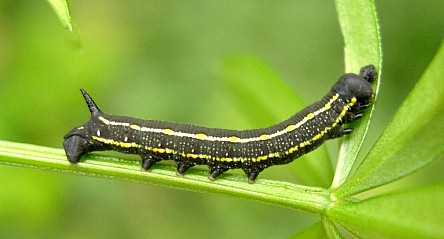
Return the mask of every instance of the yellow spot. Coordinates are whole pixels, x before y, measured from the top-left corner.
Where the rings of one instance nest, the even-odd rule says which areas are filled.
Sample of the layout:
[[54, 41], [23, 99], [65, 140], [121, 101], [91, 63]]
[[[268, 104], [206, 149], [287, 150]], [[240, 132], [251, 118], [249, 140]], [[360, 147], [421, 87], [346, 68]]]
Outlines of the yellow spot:
[[290, 148], [288, 152], [291, 153], [295, 152], [297, 150], [298, 146], [294, 146], [296, 147]]
[[172, 149], [166, 148], [165, 151], [165, 153], [170, 154], [174, 154], [175, 153]]
[[272, 153], [268, 155], [268, 158], [279, 157], [279, 153], [277, 152], [273, 153]]
[[293, 131], [295, 129], [295, 125], [290, 125], [288, 126], [287, 126], [285, 130], [288, 131]]
[[130, 125], [130, 128], [136, 130], [141, 130], [141, 127], [137, 125]]
[[269, 138], [271, 136], [264, 134], [259, 137], [261, 140], [265, 140]]
[[208, 137], [204, 134], [200, 133], [198, 134], [196, 134], [196, 138], [199, 139], [205, 139]]
[[313, 113], [309, 113], [306, 117], [309, 119], [313, 119], [314, 118], [314, 114]]
[[232, 142], [236, 142], [239, 141], [239, 138], [235, 136], [231, 136], [230, 138], [229, 136], [229, 140]]
[[168, 135], [174, 135], [175, 132], [173, 130], [169, 129], [164, 129], [163, 132], [164, 133]]
[[186, 154], [186, 157], [190, 158], [194, 158], [194, 159], [198, 158], [198, 155], [197, 154], [193, 154], [189, 153], [190, 154]]
[[92, 136], [92, 139], [95, 140], [102, 142], [103, 142], [103, 139], [99, 138], [96, 136]]
[[336, 94], [332, 97], [332, 101], [336, 101], [338, 99], [339, 95], [337, 94]]
[[357, 100], [354, 96], [351, 100], [351, 104], [352, 102], [353, 104], [357, 102]]
[[329, 108], [330, 110], [331, 104], [330, 103], [326, 103], [324, 106], [324, 108], [328, 110]]
[[100, 120], [107, 125], [111, 124], [110, 123], [110, 121], [101, 116], [100, 115], [99, 120]]
[[220, 158], [220, 161], [223, 162], [231, 162], [234, 160], [231, 158], [227, 158], [224, 157]]
[[199, 155], [200, 158], [211, 159], [211, 155], [208, 155], [203, 154]]
[[156, 153], [156, 152], [159, 153], [165, 153], [166, 150], [161, 148], [153, 148], [152, 151]]
[[313, 142], [311, 141], [306, 141], [304, 142], [305, 146], [309, 145]]
[[312, 139], [313, 141], [317, 140], [321, 138], [322, 134], [319, 134], [315, 135]]
[[301, 142], [299, 146], [300, 148], [305, 147], [305, 142]]
[[[267, 156], [260, 156], [256, 158], [256, 161], [259, 162], [267, 159]], [[254, 159], [253, 160], [254, 162]]]

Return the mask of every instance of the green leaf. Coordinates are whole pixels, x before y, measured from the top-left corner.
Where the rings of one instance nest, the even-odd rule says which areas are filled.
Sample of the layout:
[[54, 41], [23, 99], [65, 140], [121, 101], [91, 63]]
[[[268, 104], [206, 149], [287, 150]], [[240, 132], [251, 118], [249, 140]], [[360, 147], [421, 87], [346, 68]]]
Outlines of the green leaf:
[[148, 172], [141, 170], [140, 161], [130, 160], [119, 158], [102, 156], [91, 154], [84, 155], [81, 162], [75, 165], [70, 164], [67, 160], [63, 150], [4, 141], [0, 141], [0, 163], [15, 166], [19, 166], [74, 174], [87, 175], [95, 177], [131, 181], [155, 185], [159, 185], [186, 190], [233, 196], [286, 207], [320, 213], [328, 202], [328, 194], [326, 189], [296, 185], [290, 183], [260, 179], [253, 184], [249, 184], [246, 177], [229, 173], [221, 175], [216, 181], [209, 181], [208, 176], [208, 170], [196, 169], [191, 169], [182, 177], [176, 176], [176, 167], [162, 164], [156, 165]]
[[425, 166], [434, 160], [444, 156], [444, 62], [444, 41], [434, 59], [422, 77], [397, 111], [384, 131], [372, 148], [360, 166], [352, 176], [340, 187], [334, 192], [336, 196], [341, 197], [355, 194], [371, 188], [391, 182], [407, 175]]
[[[223, 67], [222, 74], [223, 79], [226, 85], [233, 94], [230, 98], [235, 99], [234, 105], [244, 112], [249, 121], [256, 127], [262, 123], [262, 127], [274, 124], [288, 118], [296, 112], [306, 106], [303, 102], [280, 76], [258, 58], [251, 56], [237, 56], [225, 60]], [[325, 146], [322, 146], [315, 151], [305, 155], [289, 165], [301, 181], [305, 184], [313, 186], [320, 186], [326, 188], [330, 185], [333, 177], [333, 168]]]
[[291, 238], [294, 239], [304, 239], [311, 238], [315, 239], [320, 238], [326, 238], [327, 236], [325, 232], [324, 228], [321, 222], [321, 221], [318, 222], [310, 226], [299, 232]]
[[[375, 90], [375, 96], [378, 94], [381, 75], [381, 43], [378, 22], [375, 8], [373, 0], [357, 0], [353, 1], [345, 0], [336, 0], [336, 6], [341, 29], [345, 44], [344, 50], [345, 54], [346, 72], [351, 72], [358, 73], [361, 67], [371, 64], [375, 65], [380, 74], [377, 81], [373, 83]], [[366, 110], [364, 117], [359, 122], [359, 126], [354, 128], [353, 133], [344, 138], [341, 148], [334, 179], [331, 188], [335, 188], [342, 184], [350, 174], [364, 139], [370, 123], [370, 119], [373, 111], [373, 106]]]
[[323, 216], [322, 219], [322, 223], [325, 231], [328, 238], [333, 239], [341, 239], [345, 237], [340, 233], [340, 232], [336, 226], [332, 221], [327, 218]]
[[60, 20], [64, 26], [65, 27], [71, 31], [72, 31], [72, 25], [67, 2], [64, 0], [47, 0], [54, 10], [58, 16]]
[[364, 238], [444, 238], [444, 229], [443, 225], [444, 219], [444, 183], [425, 186], [385, 194], [357, 202], [336, 205], [326, 211], [329, 218], [339, 223], [359, 237]]

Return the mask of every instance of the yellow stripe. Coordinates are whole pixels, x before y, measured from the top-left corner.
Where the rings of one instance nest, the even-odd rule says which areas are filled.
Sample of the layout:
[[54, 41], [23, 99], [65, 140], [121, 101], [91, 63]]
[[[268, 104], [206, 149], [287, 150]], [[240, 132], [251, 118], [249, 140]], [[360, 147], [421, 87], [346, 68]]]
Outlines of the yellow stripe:
[[288, 126], [287, 126], [285, 130], [288, 132], [293, 131], [295, 129], [295, 125], [290, 125]]
[[110, 121], [101, 116], [100, 115], [99, 120], [100, 120], [107, 125], [111, 124], [110, 123]]
[[[307, 146], [320, 139], [332, 129], [337, 126], [345, 115], [350, 109], [357, 102], [356, 98], [352, 98], [350, 103], [345, 106], [332, 125], [326, 127], [319, 133], [314, 136], [309, 140], [301, 142], [297, 145], [283, 152], [277, 152], [250, 158], [238, 158], [220, 157], [204, 154], [197, 154], [180, 152], [167, 148], [145, 147], [146, 150], [162, 154], [171, 154], [175, 155], [178, 154], [186, 158], [190, 158], [195, 159], [199, 158], [206, 159], [212, 159], [223, 162], [246, 162], [244, 161], [260, 162], [272, 158], [278, 157], [281, 155], [287, 155], [296, 152], [300, 148]], [[218, 139], [226, 139], [231, 142], [242, 142], [249, 139], [265, 140], [276, 136], [277, 133], [282, 132], [291, 132], [301, 125], [301, 122], [305, 122], [309, 119], [322, 112], [319, 110], [314, 113], [310, 113], [300, 122], [296, 124], [287, 126], [283, 131], [279, 131], [271, 135], [264, 134], [255, 138], [248, 138], [242, 139], [235, 136], [225, 137], [218, 137], [208, 136], [204, 134], [189, 134], [196, 138], [201, 139], [206, 139], [213, 138], [213, 140]], [[118, 146], [124, 148], [141, 148], [142, 146], [134, 142], [124, 142], [103, 138], [96, 136], [92, 136], [92, 139], [105, 144]], [[110, 121], [100, 116], [99, 119], [105, 124], [129, 126], [131, 129], [140, 130], [147, 129], [147, 128], [136, 125], [123, 122], [118, 122]], [[176, 132], [170, 129], [152, 129], [158, 132], [170, 135], [176, 135], [182, 132]], [[321, 109], [328, 109], [327, 104], [330, 104], [339, 97], [336, 95]]]
[[[261, 135], [257, 137], [245, 138], [238, 138], [237, 136], [225, 137], [214, 136], [210, 136], [200, 133], [197, 134], [181, 132], [176, 132], [171, 129], [159, 129], [155, 128], [143, 127], [125, 122], [118, 122], [109, 120], [101, 116], [98, 118], [107, 125], [115, 125], [128, 126], [132, 129], [146, 132], [159, 133], [173, 136], [194, 138], [199, 140], [216, 141], [225, 142], [242, 143], [246, 143], [258, 141], [267, 140], [277, 137], [290, 132], [297, 129], [303, 125], [309, 120], [318, 115], [330, 109], [332, 103], [338, 99], [339, 95], [335, 93], [325, 106], [309, 114], [300, 121], [295, 124], [291, 124], [282, 130], [278, 131], [274, 133], [265, 135]], [[357, 99], [353, 97], [351, 104], [356, 103]]]
[[114, 145], [124, 148], [137, 148], [142, 147], [138, 144], [133, 142], [131, 143], [129, 143], [117, 141], [110, 139], [101, 138], [96, 136], [92, 136], [92, 139], [105, 144]]

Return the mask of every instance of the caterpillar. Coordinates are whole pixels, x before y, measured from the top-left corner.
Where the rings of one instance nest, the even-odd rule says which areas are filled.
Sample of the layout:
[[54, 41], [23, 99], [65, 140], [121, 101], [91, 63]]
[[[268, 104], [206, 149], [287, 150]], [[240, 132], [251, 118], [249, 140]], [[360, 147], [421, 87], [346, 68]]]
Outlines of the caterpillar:
[[286, 120], [266, 128], [247, 130], [231, 130], [205, 127], [154, 120], [143, 120], [130, 117], [110, 115], [102, 112], [85, 90], [80, 89], [91, 114], [90, 120], [78, 127], [74, 128], [65, 135], [63, 143], [67, 158], [70, 163], [76, 164], [84, 154], [92, 151], [113, 150], [124, 153], [139, 154], [142, 160], [141, 166], [144, 170], [148, 170], [156, 163], [162, 160], [174, 160], [177, 165], [177, 174], [182, 175], [191, 167], [198, 165], [208, 165], [210, 172], [208, 178], [212, 181], [222, 173], [230, 169], [241, 168], [245, 173], [250, 183], [254, 182], [257, 177], [264, 169], [273, 165], [287, 164], [299, 157], [315, 149], [327, 140], [340, 137], [352, 132], [352, 128], [343, 127], [344, 124], [354, 121], [362, 117], [365, 109], [370, 106], [373, 95], [371, 83], [376, 77], [376, 68], [372, 65], [362, 67], [359, 74], [348, 73], [341, 76], [331, 89], [321, 100], [306, 107]]

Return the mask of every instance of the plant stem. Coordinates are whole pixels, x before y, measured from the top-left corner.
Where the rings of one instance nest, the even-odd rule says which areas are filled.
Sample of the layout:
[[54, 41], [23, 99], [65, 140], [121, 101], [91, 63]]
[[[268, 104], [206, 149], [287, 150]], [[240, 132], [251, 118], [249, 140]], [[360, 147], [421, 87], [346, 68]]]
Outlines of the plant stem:
[[314, 213], [321, 214], [330, 202], [328, 190], [322, 188], [302, 186], [285, 182], [262, 179], [257, 180], [254, 184], [248, 184], [244, 175], [224, 174], [214, 182], [207, 179], [208, 170], [198, 169], [190, 169], [183, 178], [175, 175], [175, 166], [160, 164], [156, 165], [153, 169], [147, 172], [140, 169], [140, 161], [90, 154], [83, 156], [82, 161], [76, 165], [70, 164], [66, 159], [63, 150], [27, 144], [4, 141], [0, 141], [0, 163], [8, 165], [32, 168], [104, 178], [108, 178], [158, 185], [186, 190], [215, 194], [228, 195], [286, 207], [294, 209], [300, 209]]

